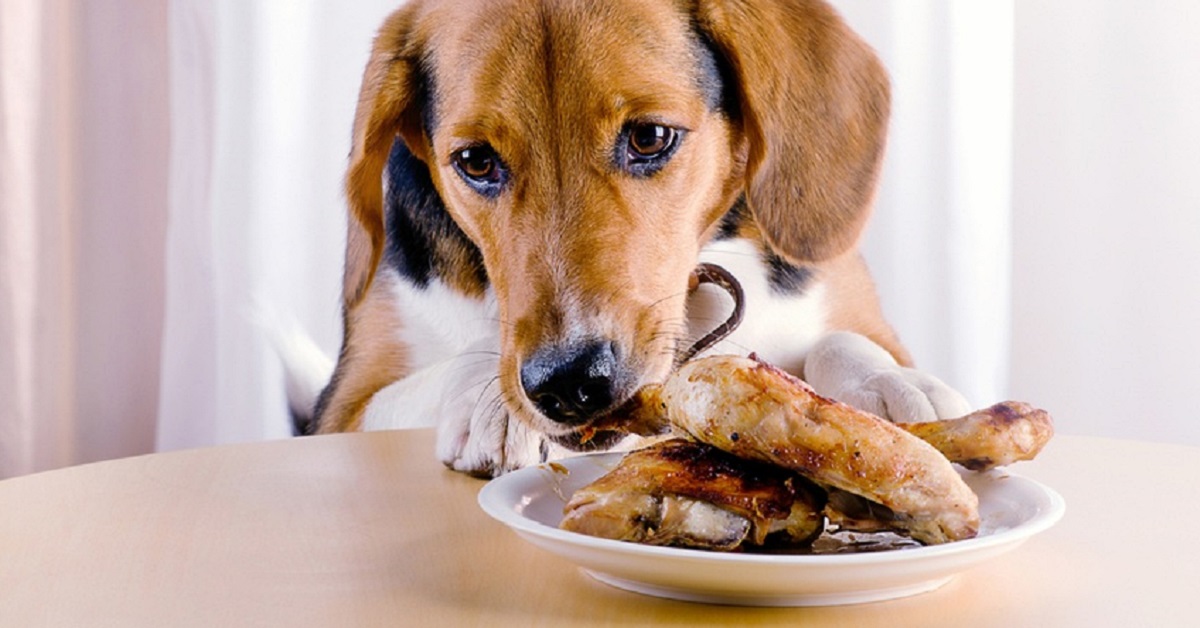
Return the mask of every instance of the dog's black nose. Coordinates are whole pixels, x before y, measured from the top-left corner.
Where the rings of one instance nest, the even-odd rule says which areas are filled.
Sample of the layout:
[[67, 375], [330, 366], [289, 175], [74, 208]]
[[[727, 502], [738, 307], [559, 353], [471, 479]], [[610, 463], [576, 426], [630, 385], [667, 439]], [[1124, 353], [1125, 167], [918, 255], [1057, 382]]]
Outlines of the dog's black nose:
[[521, 383], [527, 395], [543, 414], [554, 421], [567, 424], [580, 424], [612, 406], [615, 399], [618, 364], [611, 342], [590, 342], [584, 344], [562, 347], [552, 347], [538, 351], [527, 359], [520, 367]]

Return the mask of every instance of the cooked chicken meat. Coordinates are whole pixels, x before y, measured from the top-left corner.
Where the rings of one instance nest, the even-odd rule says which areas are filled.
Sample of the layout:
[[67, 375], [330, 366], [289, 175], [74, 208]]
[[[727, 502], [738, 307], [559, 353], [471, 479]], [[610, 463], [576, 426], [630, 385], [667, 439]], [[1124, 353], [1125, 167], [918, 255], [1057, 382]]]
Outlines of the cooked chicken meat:
[[823, 531], [824, 492], [807, 480], [787, 470], [737, 459], [710, 446], [685, 439], [671, 439], [628, 454], [612, 471], [574, 494], [566, 506], [561, 528], [600, 537], [651, 544], [730, 550], [749, 545], [762, 545], [769, 540], [784, 543], [807, 543]]
[[1007, 401], [969, 414], [961, 418], [931, 422], [896, 424], [902, 429], [931, 444], [950, 460], [972, 470], [981, 471], [1015, 462], [1033, 459], [1053, 436], [1053, 423], [1049, 414], [1026, 403]]
[[806, 383], [775, 367], [753, 359], [730, 356], [715, 356], [687, 362], [656, 391], [645, 391], [648, 399], [655, 399], [671, 424], [698, 440], [744, 459], [755, 460], [794, 471], [821, 485], [855, 494], [885, 507], [894, 517], [890, 525], [924, 543], [932, 544], [974, 537], [979, 525], [978, 500], [947, 459], [931, 445], [884, 420], [816, 394]]
[[[1054, 435], [1053, 421], [1049, 413], [1024, 402], [1005, 401], [958, 418], [916, 423], [895, 423], [897, 427], [927, 442], [951, 461], [974, 471], [983, 471], [1017, 462], [1034, 459]], [[619, 411], [609, 416], [602, 425], [597, 425], [592, 429], [618, 430], [644, 436], [658, 435], [671, 429], [661, 395], [661, 387], [652, 385], [645, 388]]]

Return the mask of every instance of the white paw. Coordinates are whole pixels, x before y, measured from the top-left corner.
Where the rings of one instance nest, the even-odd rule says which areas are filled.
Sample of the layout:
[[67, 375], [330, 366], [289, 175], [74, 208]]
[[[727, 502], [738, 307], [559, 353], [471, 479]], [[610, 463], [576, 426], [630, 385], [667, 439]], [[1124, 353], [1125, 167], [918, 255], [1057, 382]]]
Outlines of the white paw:
[[819, 393], [894, 422], [922, 422], [961, 417], [970, 412], [970, 406], [962, 395], [939, 379], [925, 372], [899, 366], [886, 351], [866, 338], [856, 334], [840, 332], [826, 337], [813, 348], [806, 360], [803, 376]]
[[502, 403], [496, 377], [497, 361], [484, 353], [468, 352], [421, 369], [377, 392], [364, 411], [363, 430], [399, 429], [437, 425], [436, 454], [438, 459], [453, 469], [474, 475], [493, 477], [512, 470], [541, 462], [546, 452], [554, 449], [545, 447], [541, 436], [517, 420], [510, 418]]
[[477, 412], [465, 417], [461, 414], [446, 416], [438, 426], [437, 455], [442, 462], [454, 470], [482, 477], [495, 477], [514, 470], [542, 462], [550, 449], [541, 435], [500, 408], [492, 412]]
[[961, 417], [970, 411], [967, 401], [962, 395], [934, 376], [913, 369], [898, 367], [877, 371], [864, 378], [855, 385], [843, 388], [838, 399], [857, 408], [898, 423], [931, 421]]
[[495, 477], [512, 470], [542, 462], [549, 450], [542, 435], [508, 413], [502, 402], [496, 372], [496, 360], [470, 358], [455, 361], [454, 366], [446, 370], [438, 412], [437, 456], [445, 464], [454, 470], [478, 476]]

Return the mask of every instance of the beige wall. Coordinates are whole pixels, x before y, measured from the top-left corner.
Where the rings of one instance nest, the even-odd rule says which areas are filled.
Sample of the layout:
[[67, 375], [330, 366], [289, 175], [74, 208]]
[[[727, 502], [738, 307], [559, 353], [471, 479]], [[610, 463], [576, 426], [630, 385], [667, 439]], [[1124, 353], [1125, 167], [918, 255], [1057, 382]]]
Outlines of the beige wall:
[[1012, 396], [1041, 402], [1055, 413], [1063, 431], [1200, 444], [1200, 4], [1189, 0], [1133, 2], [1126, 0], [1018, 0], [1016, 7], [1013, 317]]

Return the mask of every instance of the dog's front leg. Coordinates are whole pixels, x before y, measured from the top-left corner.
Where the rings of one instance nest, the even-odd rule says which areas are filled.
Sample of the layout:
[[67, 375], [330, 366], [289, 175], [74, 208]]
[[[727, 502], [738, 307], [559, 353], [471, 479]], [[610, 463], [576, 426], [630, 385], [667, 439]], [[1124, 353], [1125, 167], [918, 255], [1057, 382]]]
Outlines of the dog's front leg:
[[895, 422], [920, 422], [960, 417], [971, 411], [968, 402], [960, 393], [932, 375], [915, 369], [900, 366], [887, 351], [864, 336], [848, 332], [835, 332], [825, 336], [809, 351], [804, 363], [804, 378], [818, 393]]
[[549, 446], [541, 435], [502, 409], [492, 413], [479, 411], [472, 413], [465, 424], [459, 420], [459, 415], [448, 416], [438, 426], [437, 454], [444, 464], [455, 470], [482, 477], [495, 477], [514, 470], [544, 461]]
[[371, 430], [437, 426], [436, 455], [449, 468], [474, 475], [491, 477], [519, 468], [541, 462], [547, 448], [541, 435], [509, 415], [501, 398], [497, 378], [497, 360], [493, 353], [469, 351], [416, 371], [375, 393], [364, 414], [363, 430]]

